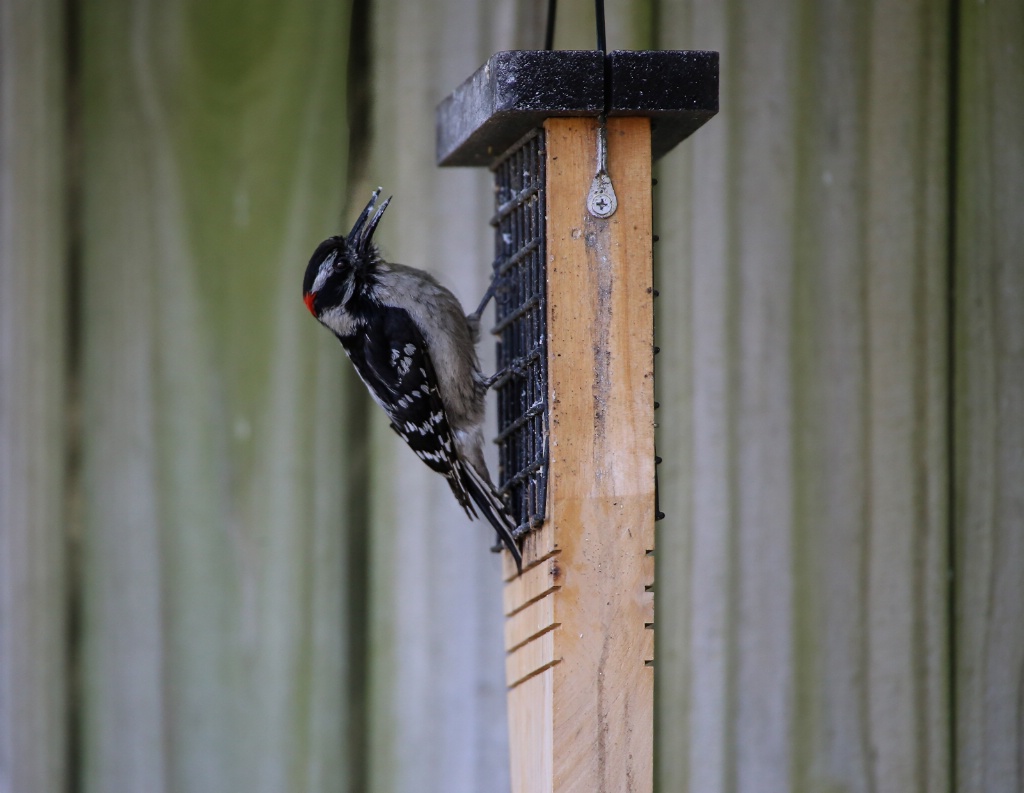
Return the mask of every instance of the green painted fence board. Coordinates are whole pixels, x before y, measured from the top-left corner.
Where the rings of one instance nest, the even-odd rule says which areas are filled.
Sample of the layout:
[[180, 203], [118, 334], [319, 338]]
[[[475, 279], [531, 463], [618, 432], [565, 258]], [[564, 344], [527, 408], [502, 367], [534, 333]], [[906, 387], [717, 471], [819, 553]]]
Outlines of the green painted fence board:
[[941, 4], [919, 2], [865, 6], [800, 2], [729, 5], [695, 2], [659, 5], [658, 47], [716, 49], [722, 51], [721, 114], [664, 161], [655, 194], [659, 297], [657, 319], [661, 509], [669, 516], [659, 526], [656, 590], [659, 790], [667, 791], [936, 791], [950, 785], [947, 551], [947, 210], [948, 10]]
[[346, 676], [348, 604], [343, 596], [346, 483], [346, 404], [335, 343], [311, 322], [298, 297], [308, 252], [339, 225], [344, 194], [346, 153], [345, 82], [348, 9], [341, 3], [140, 2], [91, 3], [82, 8], [83, 260], [84, 539], [83, 764], [86, 791], [346, 790], [354, 758], [346, 753]]
[[957, 790], [961, 793], [992, 793], [1024, 789], [1021, 755], [1024, 739], [1024, 621], [1020, 618], [1024, 595], [1024, 225], [1021, 221], [1024, 204], [1024, 7], [1012, 1], [960, 4], [957, 138], [955, 313], [955, 469]]
[[[374, 407], [370, 419], [373, 430], [372, 611], [370, 688], [370, 775], [372, 791], [466, 792], [507, 790], [508, 769], [504, 697], [499, 557], [488, 552], [494, 533], [479, 522], [468, 521], [442, 478], [428, 470], [388, 427], [383, 413]], [[376, 235], [390, 259], [434, 272], [471, 311], [484, 291], [494, 253], [487, 221], [491, 196], [487, 172], [437, 169], [434, 157], [434, 105], [488, 57], [492, 35], [509, 47], [508, 31], [487, 4], [464, 0], [427, 4], [393, 1], [377, 4], [373, 37], [373, 147], [365, 187], [381, 185], [394, 199]]]
[[65, 518], [67, 398], [65, 391], [67, 359], [67, 188], [65, 161], [64, 10], [62, 3], [6, 0], [0, 3], [0, 793], [63, 790], [67, 781], [67, 659]]

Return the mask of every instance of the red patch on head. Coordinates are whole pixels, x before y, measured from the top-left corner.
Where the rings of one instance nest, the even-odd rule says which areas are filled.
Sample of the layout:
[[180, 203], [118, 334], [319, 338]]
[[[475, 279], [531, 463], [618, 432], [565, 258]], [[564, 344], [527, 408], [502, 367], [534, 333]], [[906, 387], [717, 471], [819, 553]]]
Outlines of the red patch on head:
[[314, 307], [314, 301], [316, 293], [306, 293], [303, 298], [305, 304], [308, 309], [313, 316], [316, 317], [316, 313]]

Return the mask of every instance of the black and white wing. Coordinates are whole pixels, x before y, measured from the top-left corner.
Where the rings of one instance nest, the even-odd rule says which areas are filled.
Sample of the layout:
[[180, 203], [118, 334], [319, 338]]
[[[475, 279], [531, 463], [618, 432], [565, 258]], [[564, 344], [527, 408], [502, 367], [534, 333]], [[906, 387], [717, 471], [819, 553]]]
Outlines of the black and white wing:
[[436, 374], [425, 339], [405, 309], [382, 306], [358, 323], [352, 335], [339, 338], [355, 368], [374, 399], [386, 412], [395, 431], [431, 469], [445, 476], [457, 500], [471, 518], [475, 518], [479, 509], [520, 564], [520, 553], [511, 532], [514, 524], [490, 483], [470, 464], [460, 457], [438, 387]]

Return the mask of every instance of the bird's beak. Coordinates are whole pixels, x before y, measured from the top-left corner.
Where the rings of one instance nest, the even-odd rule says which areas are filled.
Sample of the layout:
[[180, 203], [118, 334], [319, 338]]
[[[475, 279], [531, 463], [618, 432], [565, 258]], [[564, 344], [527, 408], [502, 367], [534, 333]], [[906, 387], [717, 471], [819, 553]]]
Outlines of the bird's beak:
[[347, 241], [356, 251], [364, 252], [371, 241], [376, 228], [385, 210], [390, 202], [391, 198], [386, 199], [374, 212], [376, 202], [382, 190], [379, 186], [373, 193], [369, 202], [360, 215], [347, 237]]
[[357, 219], [347, 237], [350, 242], [354, 242], [359, 238], [362, 228], [373, 213], [375, 203], [381, 192], [382, 188], [378, 187], [372, 194], [371, 199]]
[[357, 247], [360, 250], [366, 250], [372, 239], [373, 234], [392, 198], [390, 195], [378, 208], [361, 235]]

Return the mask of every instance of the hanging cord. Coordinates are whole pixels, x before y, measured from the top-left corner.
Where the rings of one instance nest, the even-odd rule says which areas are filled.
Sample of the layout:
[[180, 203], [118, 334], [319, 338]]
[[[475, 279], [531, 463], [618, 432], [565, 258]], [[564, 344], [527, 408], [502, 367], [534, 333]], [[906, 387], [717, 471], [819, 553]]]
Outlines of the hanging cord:
[[549, 52], [553, 49], [557, 11], [557, 0], [548, 0], [547, 18], [546, 25], [544, 43], [544, 49]]
[[611, 67], [607, 49], [605, 11], [605, 0], [595, 0], [595, 16], [597, 41], [596, 48], [603, 56], [604, 70], [604, 106], [603, 111], [600, 115], [601, 124], [604, 125], [606, 116], [610, 105]]
[[[547, 52], [553, 49], [557, 12], [557, 0], [548, 0], [546, 24], [544, 42], [544, 48]], [[606, 30], [604, 0], [595, 0], [595, 14], [597, 34], [597, 50], [606, 53]]]

